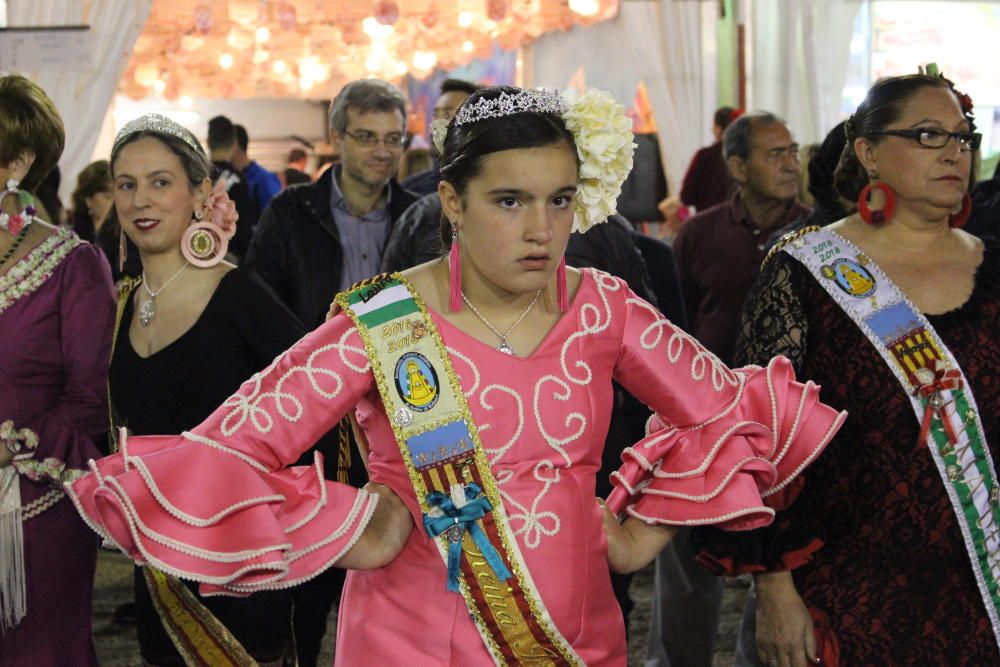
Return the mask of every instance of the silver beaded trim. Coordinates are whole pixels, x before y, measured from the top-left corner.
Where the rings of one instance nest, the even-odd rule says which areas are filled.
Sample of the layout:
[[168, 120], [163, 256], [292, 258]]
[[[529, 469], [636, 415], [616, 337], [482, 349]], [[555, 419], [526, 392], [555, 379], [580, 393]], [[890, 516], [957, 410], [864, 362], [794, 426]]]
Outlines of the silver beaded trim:
[[463, 105], [457, 113], [453, 121], [456, 126], [472, 123], [489, 118], [493, 118], [526, 112], [564, 114], [568, 108], [566, 103], [559, 92], [545, 89], [525, 89], [513, 94], [503, 92], [495, 98], [481, 98], [471, 104]]
[[112, 150], [112, 154], [116, 153], [122, 144], [132, 135], [142, 132], [146, 132], [169, 135], [179, 139], [198, 152], [204, 154], [204, 150], [200, 144], [191, 132], [178, 123], [160, 114], [151, 113], [144, 115], [125, 124], [116, 136]]

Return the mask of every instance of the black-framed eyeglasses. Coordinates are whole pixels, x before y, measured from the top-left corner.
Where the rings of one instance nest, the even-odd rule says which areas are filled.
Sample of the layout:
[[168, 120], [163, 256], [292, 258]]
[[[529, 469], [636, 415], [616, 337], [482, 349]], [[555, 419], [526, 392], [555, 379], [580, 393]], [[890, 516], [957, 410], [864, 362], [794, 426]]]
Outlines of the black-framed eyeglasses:
[[938, 128], [915, 128], [913, 129], [889, 129], [869, 132], [869, 134], [877, 136], [881, 135], [896, 136], [910, 139], [917, 142], [922, 147], [932, 149], [940, 149], [946, 147], [953, 137], [958, 143], [961, 151], [976, 151], [980, 146], [982, 137], [980, 133], [968, 131], [958, 132], [951, 132]]
[[366, 147], [374, 147], [381, 143], [388, 149], [397, 149], [401, 147], [403, 143], [404, 137], [401, 133], [394, 133], [381, 137], [371, 132], [363, 131], [358, 132], [344, 132], [345, 135], [351, 138], [359, 144]]

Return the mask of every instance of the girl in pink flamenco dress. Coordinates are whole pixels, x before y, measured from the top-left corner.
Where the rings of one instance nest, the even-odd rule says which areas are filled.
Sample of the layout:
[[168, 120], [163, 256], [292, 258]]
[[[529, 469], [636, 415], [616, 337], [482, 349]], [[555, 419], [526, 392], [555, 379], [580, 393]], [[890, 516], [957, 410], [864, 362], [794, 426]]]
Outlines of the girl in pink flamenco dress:
[[[373, 364], [355, 319], [340, 311], [257, 374], [203, 423], [180, 435], [126, 438], [119, 453], [91, 464], [92, 473], [68, 488], [89, 526], [138, 562], [200, 583], [203, 594], [236, 594], [292, 586], [332, 566], [350, 567], [339, 616], [336, 665], [391, 665], [578, 664], [621, 667], [627, 663], [624, 624], [610, 584], [609, 568], [634, 571], [649, 562], [681, 525], [715, 524], [733, 530], [763, 526], [794, 494], [796, 475], [820, 453], [844, 417], [817, 401], [817, 386], [796, 382], [787, 360], [777, 358], [766, 368], [729, 369], [616, 278], [594, 270], [566, 270], [560, 261], [574, 221], [573, 197], [591, 139], [572, 122], [572, 109], [549, 93], [503, 87], [483, 90], [467, 100], [445, 134], [441, 198], [445, 214], [456, 230], [451, 261], [431, 262], [402, 277], [422, 298], [431, 327], [437, 329], [478, 433], [502, 508], [506, 564], [515, 572], [527, 606], [559, 651], [541, 660], [488, 634], [464, 595], [450, 591], [446, 533], [433, 539], [423, 527], [428, 518], [397, 440], [401, 420], [394, 410], [387, 414], [378, 380], [382, 362]], [[367, 443], [371, 491], [323, 480], [320, 460], [311, 468], [286, 468], [346, 414], [353, 413]], [[595, 501], [595, 482], [611, 411], [612, 379], [656, 411], [648, 437], [626, 450], [606, 509]], [[405, 504], [404, 520], [379, 518], [397, 497]], [[438, 379], [421, 367], [420, 395], [437, 390]], [[455, 296], [470, 306], [456, 311]]]

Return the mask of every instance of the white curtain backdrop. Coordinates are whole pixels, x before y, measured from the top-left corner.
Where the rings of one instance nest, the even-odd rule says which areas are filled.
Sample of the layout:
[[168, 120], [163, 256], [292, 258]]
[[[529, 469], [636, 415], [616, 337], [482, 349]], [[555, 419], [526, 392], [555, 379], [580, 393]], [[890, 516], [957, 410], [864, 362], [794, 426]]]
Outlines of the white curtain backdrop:
[[785, 117], [799, 142], [821, 142], [826, 134], [840, 119], [839, 114], [848, 66], [853, 27], [863, 0], [750, 0], [750, 11], [752, 52], [748, 86], [749, 105], [754, 109], [768, 110]]
[[23, 73], [44, 88], [55, 104], [63, 119], [66, 131], [66, 147], [60, 161], [62, 181], [59, 196], [68, 206], [77, 174], [89, 163], [109, 105], [133, 47], [148, 16], [153, 0], [84, 0], [77, 2], [62, 0], [8, 0], [8, 26], [14, 27], [74, 25], [86, 24], [90, 26], [89, 37], [92, 68], [85, 71], [44, 71]]
[[646, 83], [657, 124], [661, 151], [671, 193], [677, 193], [685, 171], [695, 150], [711, 141], [711, 117], [716, 104], [716, 66], [715, 31], [716, 3], [697, 0], [623, 0], [618, 17], [610, 21], [543, 36], [527, 49], [525, 60], [525, 85], [563, 88], [582, 66], [587, 85], [607, 90], [628, 108], [632, 106], [638, 81]]

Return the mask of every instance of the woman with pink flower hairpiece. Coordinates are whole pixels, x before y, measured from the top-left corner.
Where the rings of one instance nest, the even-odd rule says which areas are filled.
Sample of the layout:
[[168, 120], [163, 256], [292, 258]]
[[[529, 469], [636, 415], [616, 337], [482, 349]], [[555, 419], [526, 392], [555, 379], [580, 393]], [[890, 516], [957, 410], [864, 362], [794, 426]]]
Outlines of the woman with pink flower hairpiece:
[[[212, 186], [211, 164], [192, 133], [166, 117], [148, 114], [125, 125], [114, 142], [110, 160], [114, 200], [112, 214], [139, 251], [143, 271], [140, 279], [128, 280], [121, 287], [109, 378], [113, 426], [137, 435], [182, 431], [199, 423], [247, 377], [262, 369], [277, 355], [305, 333], [303, 326], [251, 275], [224, 261], [228, 243], [236, 229], [237, 213], [221, 181]], [[290, 643], [291, 596], [287, 591], [263, 592], [244, 598], [202, 598], [189, 586], [152, 568], [135, 568], [135, 586], [138, 640], [145, 664], [156, 665], [217, 664], [221, 654], [233, 664], [280, 664]], [[186, 474], [195, 484], [196, 472]]]
[[[572, 230], [584, 231], [611, 215], [632, 161], [633, 140], [625, 110], [606, 93], [590, 91], [571, 103], [555, 92], [497, 86], [472, 94], [449, 123], [433, 128], [442, 156], [442, 226], [451, 249], [447, 255], [404, 272], [373, 277], [338, 295], [330, 319], [246, 382], [201, 424], [182, 434], [122, 439], [120, 453], [93, 463], [91, 473], [68, 489], [91, 527], [135, 560], [200, 583], [203, 595], [238, 595], [291, 587], [332, 566], [349, 569], [338, 618], [337, 665], [579, 665], [624, 667], [627, 655], [623, 619], [613, 593], [609, 570], [629, 572], [644, 566], [670, 540], [678, 525], [719, 524], [730, 530], [765, 525], [795, 489], [794, 477], [818, 455], [843, 418], [816, 400], [817, 387], [796, 382], [786, 361], [777, 358], [766, 368], [729, 369], [617, 279], [599, 271], [567, 269], [563, 256]], [[606, 506], [593, 496], [612, 406], [614, 379], [660, 415], [657, 428], [626, 452]], [[360, 489], [322, 479], [320, 460], [312, 469], [289, 467], [315, 439], [348, 414], [355, 416], [373, 485]], [[183, 265], [177, 257], [158, 274], [158, 287]], [[140, 216], [130, 226], [153, 226]]]

